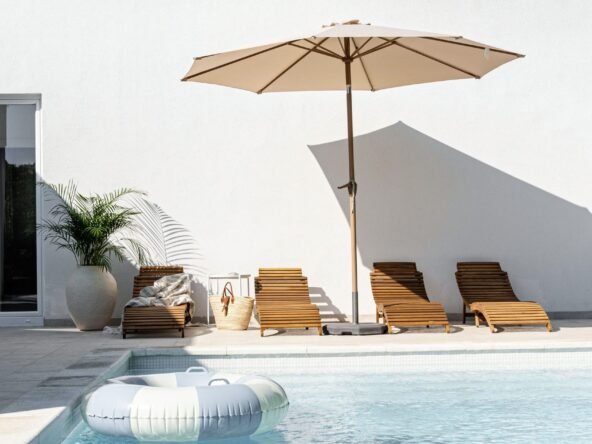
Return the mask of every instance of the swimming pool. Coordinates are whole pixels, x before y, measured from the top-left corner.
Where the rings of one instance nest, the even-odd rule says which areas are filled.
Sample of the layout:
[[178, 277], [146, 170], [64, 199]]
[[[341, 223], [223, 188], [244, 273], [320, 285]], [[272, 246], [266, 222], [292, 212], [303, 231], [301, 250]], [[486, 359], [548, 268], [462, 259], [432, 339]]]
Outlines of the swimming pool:
[[[542, 369], [520, 365], [498, 371], [484, 369], [465, 371], [454, 370], [444, 365], [444, 372], [433, 366], [425, 371], [412, 371], [404, 366], [387, 368], [374, 356], [362, 356], [359, 365], [346, 368], [340, 360], [351, 362], [347, 357], [324, 357], [312, 366], [304, 368], [270, 365], [273, 360], [263, 356], [244, 361], [244, 373], [256, 371], [271, 377], [284, 387], [290, 401], [288, 415], [274, 431], [248, 439], [216, 442], [251, 443], [463, 443], [469, 442], [510, 443], [587, 443], [592, 441], [592, 374], [589, 367], [589, 353], [584, 366], [569, 367], [561, 363], [561, 355], [546, 354], [545, 360], [554, 364]], [[130, 365], [128, 373], [137, 374], [181, 370], [188, 362], [188, 358], [152, 357], [137, 357]], [[65, 440], [65, 444], [112, 444], [137, 442], [129, 439], [117, 439], [97, 434], [80, 422]], [[241, 365], [240, 359], [232, 359], [222, 366]], [[449, 354], [434, 358], [446, 363]], [[499, 364], [507, 358], [493, 355]], [[516, 355], [516, 362], [525, 357]], [[455, 359], [473, 359], [466, 356]]]

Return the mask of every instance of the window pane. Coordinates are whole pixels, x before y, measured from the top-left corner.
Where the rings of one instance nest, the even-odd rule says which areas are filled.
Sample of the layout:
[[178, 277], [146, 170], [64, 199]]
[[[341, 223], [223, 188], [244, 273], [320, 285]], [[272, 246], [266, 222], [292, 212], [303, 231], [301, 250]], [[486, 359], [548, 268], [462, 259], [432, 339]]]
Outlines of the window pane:
[[37, 311], [36, 212], [35, 132], [35, 105], [4, 105], [0, 105], [0, 312]]

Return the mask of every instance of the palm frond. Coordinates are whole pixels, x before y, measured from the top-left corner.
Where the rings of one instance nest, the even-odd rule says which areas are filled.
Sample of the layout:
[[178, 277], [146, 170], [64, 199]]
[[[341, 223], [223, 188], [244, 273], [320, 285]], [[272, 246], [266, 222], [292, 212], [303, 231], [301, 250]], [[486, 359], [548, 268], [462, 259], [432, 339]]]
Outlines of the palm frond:
[[[138, 214], [138, 210], [124, 205], [122, 200], [125, 196], [138, 195], [144, 195], [144, 193], [128, 188], [123, 188], [101, 195], [96, 194], [88, 196], [79, 193], [76, 184], [71, 181], [66, 184], [54, 184], [42, 183], [47, 199], [53, 202], [53, 206], [49, 211], [49, 218], [42, 221], [38, 228], [44, 235], [44, 239], [53, 244], [59, 249], [63, 248], [72, 252], [80, 265], [98, 265], [107, 269], [111, 269], [111, 255], [120, 261], [125, 259], [121, 246], [112, 241], [118, 232], [134, 228], [134, 217]], [[141, 243], [128, 235], [128, 243], [133, 246], [133, 251], [137, 258], [142, 261], [145, 256]]]
[[[159, 265], [182, 265], [188, 273], [198, 276], [204, 276], [206, 272], [202, 255], [195, 239], [187, 228], [168, 214], [158, 205], [140, 196], [130, 196], [131, 207], [137, 209], [139, 213], [134, 216], [135, 229], [133, 238], [139, 241], [144, 248], [145, 258], [144, 264]], [[122, 245], [128, 256], [133, 252], [133, 246], [123, 241], [126, 234], [130, 234], [130, 230], [124, 230], [118, 243]]]

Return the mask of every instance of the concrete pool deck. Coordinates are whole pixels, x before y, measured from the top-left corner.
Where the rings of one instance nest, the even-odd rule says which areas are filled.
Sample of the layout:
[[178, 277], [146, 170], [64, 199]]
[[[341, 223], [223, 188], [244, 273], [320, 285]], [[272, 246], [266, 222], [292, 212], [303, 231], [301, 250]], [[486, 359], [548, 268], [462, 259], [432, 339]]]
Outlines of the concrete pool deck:
[[516, 328], [493, 334], [486, 328], [476, 328], [471, 325], [454, 325], [451, 335], [438, 328], [406, 331], [400, 334], [362, 337], [344, 336], [319, 336], [313, 331], [296, 330], [276, 333], [268, 331], [265, 338], [260, 338], [257, 328], [243, 332], [219, 331], [213, 327], [199, 326], [186, 328], [186, 337], [182, 339], [175, 332], [152, 335], [131, 335], [126, 341], [117, 335], [110, 335], [99, 332], [81, 332], [73, 328], [0, 328], [0, 442], [20, 443], [45, 441], [38, 437], [39, 432], [76, 401], [88, 386], [131, 350], [147, 348], [187, 348], [193, 353], [221, 355], [265, 353], [294, 353], [303, 354], [326, 353], [442, 351], [523, 349], [542, 350], [553, 348], [581, 348], [592, 347], [592, 320], [555, 320], [553, 333], [548, 333], [542, 328]]

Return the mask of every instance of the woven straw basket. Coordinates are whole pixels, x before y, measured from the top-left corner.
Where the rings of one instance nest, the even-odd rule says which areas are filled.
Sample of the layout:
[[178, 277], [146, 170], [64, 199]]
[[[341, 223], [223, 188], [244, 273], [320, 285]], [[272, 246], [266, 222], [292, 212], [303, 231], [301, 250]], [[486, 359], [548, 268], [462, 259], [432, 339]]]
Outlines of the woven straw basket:
[[228, 283], [225, 287], [222, 296], [212, 296], [208, 298], [214, 315], [216, 326], [218, 329], [233, 330], [247, 330], [252, 314], [254, 299], [250, 297], [234, 297], [232, 294], [232, 288]]
[[219, 329], [232, 330], [247, 330], [251, 317], [254, 303], [254, 299], [250, 297], [236, 297], [234, 303], [229, 304], [227, 314], [224, 313], [223, 306], [219, 296], [211, 296], [209, 300], [215, 320], [216, 327]]

